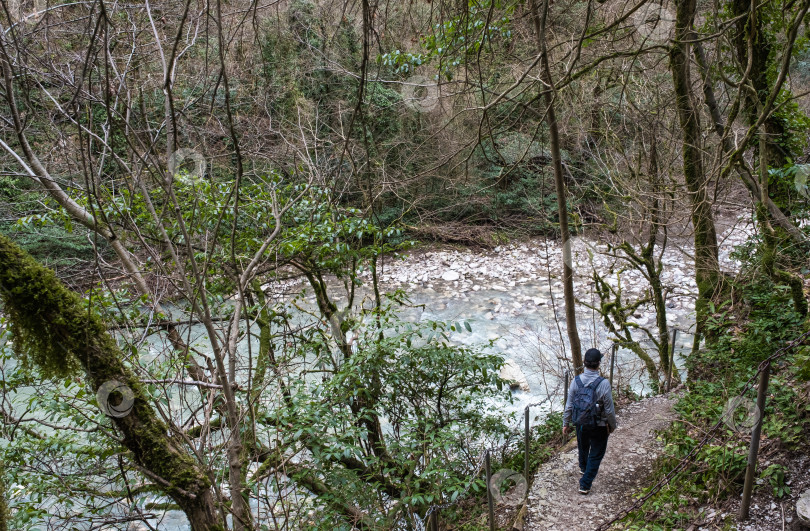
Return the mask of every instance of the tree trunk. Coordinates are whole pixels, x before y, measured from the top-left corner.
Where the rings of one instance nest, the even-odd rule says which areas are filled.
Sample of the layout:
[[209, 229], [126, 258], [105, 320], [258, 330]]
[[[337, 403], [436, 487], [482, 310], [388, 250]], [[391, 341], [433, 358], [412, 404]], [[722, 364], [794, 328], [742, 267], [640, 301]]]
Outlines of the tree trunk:
[[8, 510], [6, 498], [6, 488], [4, 480], [2, 476], [5, 471], [2, 465], [2, 462], [0, 462], [0, 531], [8, 531]]
[[689, 41], [696, 8], [696, 0], [676, 0], [676, 13], [675, 39], [669, 53], [673, 84], [676, 97], [676, 108], [682, 133], [684, 176], [691, 204], [691, 218], [694, 228], [696, 280], [698, 287], [698, 300], [696, 305], [697, 325], [694, 349], [696, 349], [704, 330], [704, 324], [708, 310], [708, 302], [714, 298], [721, 286], [721, 275], [719, 270], [718, 249], [712, 206], [707, 191], [707, 179], [704, 169], [701, 148], [701, 131], [698, 112], [692, 89], [689, 66]]
[[559, 134], [559, 130], [554, 105], [556, 97], [545, 40], [545, 28], [548, 9], [548, 0], [543, 1], [542, 7], [538, 10], [537, 0], [531, 0], [530, 5], [532, 18], [534, 22], [537, 48], [541, 58], [541, 78], [546, 86], [543, 92], [546, 109], [546, 119], [549, 127], [550, 147], [553, 168], [562, 246], [563, 246], [563, 281], [566, 324], [566, 328], [571, 349], [571, 360], [576, 372], [581, 372], [583, 368], [581, 348], [576, 319], [576, 302], [573, 285], [573, 273], [566, 200], [567, 196], [563, 175]]
[[[752, 12], [752, 0], [732, 0], [729, 4], [733, 15], [736, 19], [733, 41], [739, 63], [747, 74], [756, 94], [753, 94], [744, 86], [739, 89], [743, 92], [744, 112], [749, 126], [756, 124], [759, 118], [758, 110], [766, 101], [771, 91], [768, 80], [769, 59], [772, 49], [771, 41], [763, 30], [759, 6]], [[789, 154], [778, 144], [785, 134], [785, 128], [781, 120], [772, 114], [763, 122], [761, 130], [766, 139], [761, 145], [765, 148], [762, 152], [773, 167], [782, 167], [787, 163]]]
[[[725, 154], [731, 153], [735, 150], [730, 138], [726, 134], [726, 126], [716, 99], [706, 57], [701, 42], [695, 42], [693, 46], [695, 59], [702, 78], [704, 101], [713, 123], [714, 130], [721, 140], [722, 149]], [[808, 244], [807, 238], [798, 227], [794, 225], [791, 221], [770, 198], [765, 197], [767, 208], [774, 220], [793, 240], [796, 244], [804, 246]], [[760, 200], [761, 196], [759, 187], [744, 159], [740, 159], [736, 167], [736, 172], [751, 194], [753, 202], [756, 203]]]
[[217, 518], [210, 482], [206, 473], [188, 454], [182, 444], [168, 435], [168, 427], [155, 415], [137, 377], [124, 365], [122, 354], [100, 318], [87, 310], [87, 304], [62, 284], [52, 271], [39, 264], [7, 238], [0, 236], [0, 295], [14, 335], [16, 348], [32, 357], [46, 375], [68, 375], [76, 366], [82, 368], [95, 393], [106, 382], [116, 381], [131, 389], [133, 400], [131, 409], [121, 416], [114, 416], [110, 419], [122, 435], [122, 443], [130, 452], [141, 471], [180, 506], [186, 514], [194, 530], [224, 530]]
[[650, 282], [652, 299], [656, 313], [656, 323], [658, 334], [659, 365], [664, 375], [670, 374], [670, 360], [669, 353], [670, 349], [669, 332], [667, 321], [667, 311], [661, 274], [663, 270], [663, 264], [655, 261], [655, 251], [657, 244], [659, 229], [663, 228], [664, 236], [663, 249], [666, 245], [666, 226], [663, 219], [661, 201], [663, 190], [658, 164], [657, 144], [653, 135], [649, 165], [649, 176], [652, 187], [651, 212], [650, 226], [647, 245], [642, 247], [641, 256], [643, 260], [643, 264]]

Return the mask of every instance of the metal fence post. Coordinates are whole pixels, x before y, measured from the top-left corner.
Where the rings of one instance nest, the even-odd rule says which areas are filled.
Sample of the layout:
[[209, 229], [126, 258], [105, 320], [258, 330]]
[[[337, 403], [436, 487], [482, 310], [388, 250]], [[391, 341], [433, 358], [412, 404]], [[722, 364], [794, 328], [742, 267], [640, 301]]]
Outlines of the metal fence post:
[[495, 531], [494, 506], [494, 501], [491, 489], [491, 476], [490, 455], [490, 451], [488, 448], [485, 453], [486, 484], [488, 505], [489, 527], [490, 531]]
[[[525, 443], [524, 474], [528, 486], [530, 473], [529, 466], [530, 436], [530, 406], [526, 406], [524, 413], [525, 419], [524, 442]], [[527, 496], [528, 494], [528, 488], [527, 490]]]
[[765, 366], [760, 374], [760, 378], [757, 396], [757, 408], [759, 417], [753, 428], [746, 471], [745, 480], [739, 518], [742, 521], [748, 519], [756, 466], [765, 406], [767, 389], [769, 381], [770, 369], [770, 361]]
[[567, 399], [569, 384], [569, 372], [567, 369], [564, 374], [564, 390], [563, 405], [565, 409], [565, 407], [567, 403]]
[[609, 380], [612, 389], [613, 383], [614, 369], [615, 365], [615, 361], [618, 345], [613, 344], [612, 348], [611, 357]]

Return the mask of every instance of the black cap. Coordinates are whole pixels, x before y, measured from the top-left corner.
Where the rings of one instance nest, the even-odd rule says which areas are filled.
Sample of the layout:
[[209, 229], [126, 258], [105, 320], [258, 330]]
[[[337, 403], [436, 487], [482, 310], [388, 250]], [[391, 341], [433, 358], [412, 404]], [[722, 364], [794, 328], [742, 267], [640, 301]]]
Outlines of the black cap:
[[590, 348], [585, 354], [584, 359], [585, 363], [599, 363], [603, 356], [599, 350], [595, 348]]

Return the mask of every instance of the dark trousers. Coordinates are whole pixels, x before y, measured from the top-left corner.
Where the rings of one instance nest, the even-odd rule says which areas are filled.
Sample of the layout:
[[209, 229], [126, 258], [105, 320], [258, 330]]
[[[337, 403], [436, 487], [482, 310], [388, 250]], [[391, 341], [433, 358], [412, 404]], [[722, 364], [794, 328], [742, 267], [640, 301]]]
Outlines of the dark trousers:
[[606, 450], [609, 433], [607, 427], [602, 426], [588, 428], [584, 427], [577, 427], [576, 431], [578, 447], [580, 469], [585, 471], [580, 481], [580, 488], [587, 490], [590, 489], [595, 478]]

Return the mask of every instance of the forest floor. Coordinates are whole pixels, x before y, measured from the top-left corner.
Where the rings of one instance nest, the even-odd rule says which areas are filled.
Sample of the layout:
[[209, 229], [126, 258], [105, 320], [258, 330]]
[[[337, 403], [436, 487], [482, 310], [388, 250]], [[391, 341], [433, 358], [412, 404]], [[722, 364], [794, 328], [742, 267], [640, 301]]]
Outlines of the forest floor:
[[673, 407], [678, 395], [674, 392], [667, 395], [654, 396], [631, 404], [621, 409], [617, 414], [618, 428], [609, 438], [607, 451], [589, 495], [578, 494], [578, 483], [580, 476], [575, 439], [568, 443], [561, 453], [543, 465], [536, 473], [528, 498], [527, 520], [524, 529], [550, 531], [591, 531], [599, 525], [610, 520], [621, 510], [632, 503], [632, 496], [648, 482], [654, 462], [662, 449], [662, 444], [656, 436], [656, 431], [666, 428], [676, 417]]

